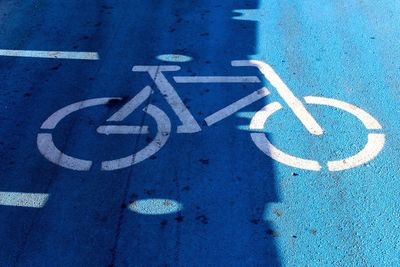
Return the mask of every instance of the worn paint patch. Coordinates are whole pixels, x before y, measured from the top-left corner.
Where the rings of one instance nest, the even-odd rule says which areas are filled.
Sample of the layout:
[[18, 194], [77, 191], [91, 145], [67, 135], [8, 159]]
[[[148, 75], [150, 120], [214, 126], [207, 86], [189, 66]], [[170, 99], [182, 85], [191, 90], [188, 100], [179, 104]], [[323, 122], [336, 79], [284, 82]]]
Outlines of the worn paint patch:
[[182, 204], [174, 200], [168, 199], [143, 199], [141, 200], [137, 200], [133, 202], [129, 205], [129, 209], [134, 212], [141, 214], [148, 215], [158, 215], [174, 213], [179, 211], [183, 208]]
[[178, 54], [164, 54], [157, 56], [157, 59], [168, 62], [187, 62], [192, 61], [192, 57]]

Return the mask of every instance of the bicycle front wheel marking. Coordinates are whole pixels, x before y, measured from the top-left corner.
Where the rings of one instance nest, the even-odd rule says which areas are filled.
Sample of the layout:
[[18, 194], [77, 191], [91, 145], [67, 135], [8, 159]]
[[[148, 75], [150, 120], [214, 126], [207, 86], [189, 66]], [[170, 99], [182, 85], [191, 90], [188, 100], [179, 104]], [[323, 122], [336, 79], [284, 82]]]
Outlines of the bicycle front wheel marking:
[[[319, 171], [321, 167], [318, 161], [311, 160], [299, 158], [288, 154], [280, 150], [271, 144], [267, 137], [262, 133], [250, 133], [251, 137], [253, 141], [260, 150], [273, 159], [284, 164], [294, 167], [308, 170]], [[261, 110], [256, 113], [252, 119], [249, 128], [252, 130], [262, 130], [268, 118], [277, 111], [282, 108], [281, 104], [277, 102], [272, 103], [267, 105]]]
[[[375, 158], [384, 147], [385, 139], [385, 135], [382, 133], [370, 133], [368, 136], [368, 142], [361, 151], [354, 155], [344, 159], [336, 160], [327, 162], [328, 171], [340, 171], [353, 168], [362, 165]], [[271, 144], [267, 137], [262, 133], [251, 133], [251, 137], [253, 141], [260, 150], [273, 159], [286, 165], [302, 169], [317, 171], [321, 171], [321, 167], [318, 161], [300, 158], [288, 154], [280, 150]], [[304, 98], [307, 104], [312, 104], [323, 105], [338, 108], [351, 114], [358, 118], [368, 130], [381, 130], [382, 127], [378, 121], [367, 112], [355, 106], [345, 102], [334, 99], [320, 97], [308, 96]], [[281, 109], [282, 107], [278, 102], [274, 102], [267, 105], [253, 116], [250, 125], [250, 129], [255, 130], [263, 130], [267, 119], [273, 114]]]
[[[340, 171], [353, 168], [362, 165], [371, 160], [375, 158], [384, 147], [385, 139], [385, 135], [381, 133], [369, 133], [368, 136], [368, 142], [360, 152], [355, 155], [349, 157], [341, 160], [332, 161], [328, 161], [327, 166], [330, 171]], [[353, 105], [339, 100], [321, 97], [309, 96], [304, 97], [306, 103], [311, 104], [316, 104], [334, 107], [340, 109], [349, 113], [353, 115], [359, 119], [368, 130], [381, 130], [382, 128], [381, 124], [372, 116], [370, 114], [358, 107]]]

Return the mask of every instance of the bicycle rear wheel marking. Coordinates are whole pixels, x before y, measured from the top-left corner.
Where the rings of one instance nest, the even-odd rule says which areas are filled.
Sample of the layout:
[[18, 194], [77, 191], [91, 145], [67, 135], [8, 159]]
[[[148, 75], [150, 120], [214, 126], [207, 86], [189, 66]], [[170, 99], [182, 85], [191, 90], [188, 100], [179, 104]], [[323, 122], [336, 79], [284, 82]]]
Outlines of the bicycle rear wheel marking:
[[[54, 143], [53, 138], [51, 133], [39, 133], [37, 137], [37, 145], [40, 152], [46, 159], [53, 163], [69, 169], [81, 171], [86, 171], [90, 170], [92, 165], [92, 161], [86, 160], [81, 159], [70, 156], [62, 152], [58, 149]], [[53, 113], [41, 126], [41, 130], [53, 130], [58, 124], [62, 119], [74, 112], [85, 108], [94, 106], [107, 104], [109, 100], [118, 100], [122, 98], [109, 97], [107, 98], [98, 98], [81, 101], [71, 104]]]
[[[160, 150], [165, 144], [169, 136], [171, 129], [171, 124], [169, 119], [163, 111], [151, 104], [142, 110], [153, 117], [156, 122], [158, 131], [153, 141], [137, 153], [119, 159], [101, 162], [101, 170], [115, 170], [131, 166], [144, 160]], [[54, 143], [52, 133], [39, 133], [37, 137], [37, 145], [40, 152], [46, 159], [53, 163], [66, 168], [79, 171], [88, 171], [92, 168], [93, 161], [81, 159], [67, 155], [59, 150]], [[120, 98], [100, 98], [90, 99], [71, 104], [53, 113], [41, 126], [41, 130], [53, 130], [62, 119], [74, 112], [89, 107], [107, 104], [109, 100], [119, 99]], [[98, 132], [104, 134], [144, 134], [148, 132], [147, 126], [120, 126], [111, 125], [107, 126], [99, 126]], [[113, 118], [113, 120], [127, 117], [128, 108]], [[144, 95], [148, 95], [149, 88], [145, 88]], [[129, 105], [129, 111], [132, 112], [132, 109]]]
[[65, 154], [58, 149], [55, 145], [52, 136], [52, 134], [48, 133], [39, 133], [37, 137], [37, 145], [39, 150], [44, 157], [48, 160], [53, 163], [69, 169], [81, 171], [89, 171], [92, 165], [92, 161], [79, 159]]

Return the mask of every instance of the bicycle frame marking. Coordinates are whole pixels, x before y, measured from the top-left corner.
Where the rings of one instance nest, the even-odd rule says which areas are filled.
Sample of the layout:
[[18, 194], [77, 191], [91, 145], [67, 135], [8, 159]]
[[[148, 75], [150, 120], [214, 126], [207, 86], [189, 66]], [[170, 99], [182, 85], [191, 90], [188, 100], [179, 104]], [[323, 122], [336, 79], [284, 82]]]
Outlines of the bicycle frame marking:
[[267, 88], [263, 87], [247, 96], [242, 98], [239, 100], [216, 112], [209, 116], [204, 119], [208, 126], [210, 126], [218, 122], [235, 113], [241, 109], [249, 105], [270, 94], [269, 90]]
[[309, 132], [313, 135], [323, 135], [323, 130], [322, 128], [307, 110], [302, 103], [293, 93], [274, 70], [272, 67], [264, 62], [257, 60], [234, 60], [231, 64], [236, 67], [247, 66], [253, 66], [257, 67], [264, 76], [275, 88], [279, 94], [293, 112], [302, 123]]
[[136, 95], [127, 103], [109, 118], [108, 117], [107, 122], [111, 122], [111, 121], [115, 122], [119, 122], [124, 120], [125, 119], [135, 110], [151, 95], [152, 91], [151, 86], [147, 86], [143, 89]]
[[180, 70], [180, 66], [134, 66], [131, 71], [138, 72], [148, 72], [155, 83], [157, 87], [165, 98], [168, 103], [176, 114], [182, 123], [182, 125], [179, 125], [177, 131], [179, 133], [193, 133], [201, 131], [201, 128], [190, 112], [185, 105], [175, 90], [165, 77], [162, 72], [165, 71], [175, 71]]

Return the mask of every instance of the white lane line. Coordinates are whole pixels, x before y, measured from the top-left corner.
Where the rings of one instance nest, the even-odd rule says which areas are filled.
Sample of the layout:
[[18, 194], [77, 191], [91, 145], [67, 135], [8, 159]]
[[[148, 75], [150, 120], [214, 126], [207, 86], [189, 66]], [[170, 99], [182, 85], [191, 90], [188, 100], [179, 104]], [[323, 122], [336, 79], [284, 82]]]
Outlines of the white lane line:
[[245, 97], [224, 108], [205, 118], [205, 122], [206, 122], [208, 126], [210, 126], [216, 123], [233, 114], [241, 109], [266, 96], [270, 93], [267, 88], [263, 87], [264, 88], [260, 89]]
[[88, 60], [100, 60], [99, 56], [97, 52], [80, 52], [58, 51], [49, 51], [27, 50], [16, 50], [0, 49], [0, 56], [17, 57], [26, 57], [41, 58], [64, 59]]
[[148, 134], [149, 132], [148, 127], [146, 126], [136, 126], [116, 125], [111, 125], [103, 126], [105, 125], [97, 127], [97, 131], [98, 133], [107, 135], [114, 134]]
[[292, 110], [302, 123], [309, 132], [314, 135], [323, 135], [323, 130], [322, 128], [307, 110], [303, 104], [293, 93], [274, 70], [271, 66], [261, 61], [257, 60], [236, 60], [231, 62], [232, 66], [238, 67], [241, 66], [253, 66], [257, 67], [260, 71], [271, 84], [275, 87], [277, 91], [287, 104]]
[[25, 207], [34, 208], [42, 208], [46, 203], [48, 199], [49, 195], [50, 194], [40, 193], [30, 193], [10, 192], [0, 192], [0, 205], [5, 206]]
[[260, 79], [256, 76], [174, 76], [173, 79], [174, 79], [176, 83], [261, 83]]

